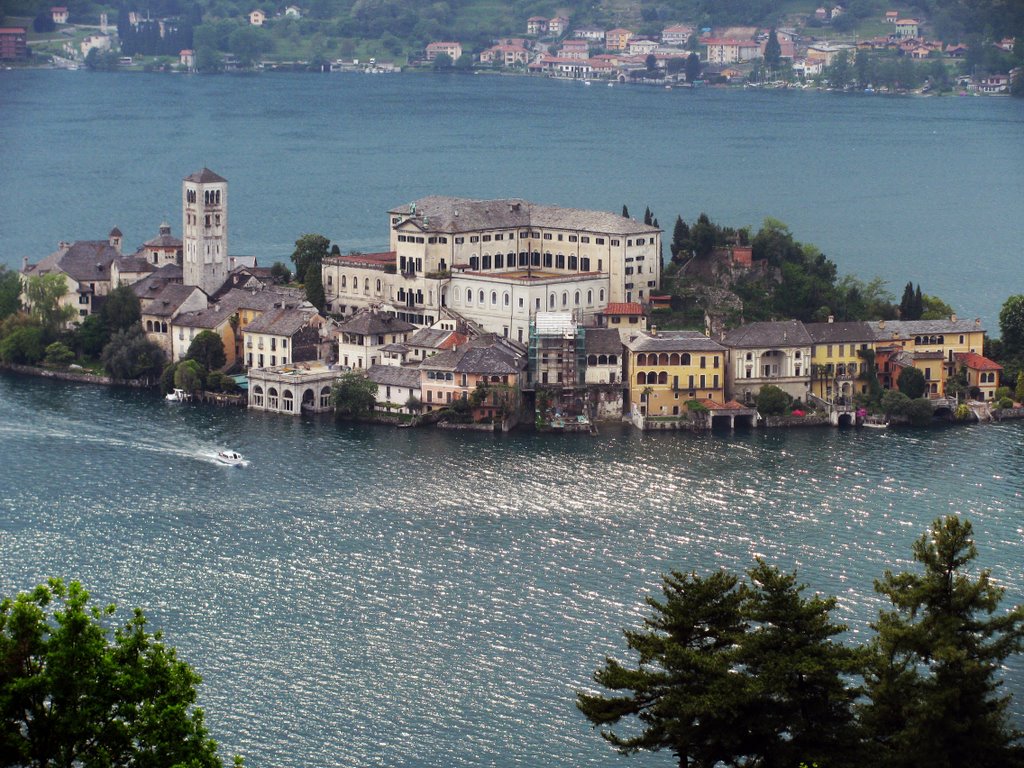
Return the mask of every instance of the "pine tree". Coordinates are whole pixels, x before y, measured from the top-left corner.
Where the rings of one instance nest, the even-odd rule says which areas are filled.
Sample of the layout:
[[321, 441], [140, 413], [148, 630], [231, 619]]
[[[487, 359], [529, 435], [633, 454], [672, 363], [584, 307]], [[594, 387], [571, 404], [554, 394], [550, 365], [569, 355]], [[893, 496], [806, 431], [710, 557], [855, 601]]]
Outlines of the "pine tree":
[[995, 584], [986, 568], [973, 577], [966, 570], [977, 556], [970, 523], [951, 516], [934, 521], [931, 531], [913, 544], [913, 558], [924, 567], [924, 574], [887, 572], [874, 588], [891, 602], [893, 610], [880, 612], [865, 679], [865, 690], [869, 703], [864, 706], [861, 719], [873, 751], [867, 764], [896, 768], [925, 765], [935, 768], [975, 768], [1021, 764], [1021, 749], [1006, 717], [1010, 696], [1000, 694], [999, 672], [1005, 658], [1024, 650], [1024, 606], [997, 613], [1004, 590]]

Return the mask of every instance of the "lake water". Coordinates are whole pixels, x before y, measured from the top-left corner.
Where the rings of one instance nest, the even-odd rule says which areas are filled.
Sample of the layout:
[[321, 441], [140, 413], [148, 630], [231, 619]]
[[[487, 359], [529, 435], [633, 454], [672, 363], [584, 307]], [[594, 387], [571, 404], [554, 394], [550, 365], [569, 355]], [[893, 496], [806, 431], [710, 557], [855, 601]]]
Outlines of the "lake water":
[[0, 72], [0, 240], [4, 264], [35, 261], [54, 250], [58, 240], [102, 238], [117, 224], [130, 248], [155, 235], [164, 217], [180, 232], [180, 181], [205, 164], [230, 180], [230, 250], [258, 256], [263, 264], [287, 257], [302, 232], [323, 232], [347, 251], [387, 246], [387, 209], [432, 193], [476, 197], [520, 197], [544, 203], [618, 211], [624, 203], [637, 218], [650, 206], [669, 235], [677, 213], [692, 223], [702, 210], [724, 225], [758, 227], [767, 215], [786, 221], [798, 239], [817, 245], [847, 273], [888, 279], [897, 299], [908, 279], [950, 302], [962, 316], [981, 316], [995, 330], [998, 307], [1016, 290], [1024, 231], [1024, 100], [1005, 98], [914, 98], [778, 91], [764, 92], [616, 87], [513, 77], [264, 74], [214, 77], [39, 71]]
[[[887, 568], [910, 568], [910, 545], [940, 513], [961, 512], [974, 522], [983, 563], [1007, 589], [1006, 603], [1024, 603], [1023, 424], [887, 433], [823, 430], [722, 435], [645, 434], [612, 425], [598, 437], [502, 436], [358, 427], [167, 404], [149, 394], [1, 376], [0, 389], [0, 593], [9, 594], [53, 575], [82, 579], [99, 599], [140, 607], [205, 678], [200, 698], [224, 754], [242, 753], [250, 766], [607, 766], [635, 762], [615, 756], [575, 710], [574, 697], [606, 654], [623, 655], [621, 628], [640, 622], [643, 601], [667, 569], [744, 569], [760, 554], [839, 600], [838, 615], [860, 641], [879, 606], [871, 584]], [[753, 224], [775, 215], [854, 274], [914, 280], [992, 326], [1002, 300], [1020, 291], [1020, 243], [1024, 241], [1024, 102], [1005, 99], [921, 99], [619, 88], [509, 78], [324, 76], [188, 77], [0, 71], [0, 244], [4, 264], [41, 258], [61, 239], [99, 238], [118, 224], [131, 247], [154, 234], [163, 217], [180, 230], [180, 178], [206, 164], [230, 180], [232, 252], [283, 259], [301, 232], [324, 232], [346, 249], [385, 245], [388, 207], [428, 194], [524, 197], [542, 202], [642, 213], [649, 204], [664, 226], [704, 210], [723, 224]], [[1006, 672], [1018, 725], [1024, 725], [1024, 666]], [[211, 459], [224, 446], [247, 455], [249, 468], [223, 468]], [[644, 763], [671, 765], [667, 754]]]

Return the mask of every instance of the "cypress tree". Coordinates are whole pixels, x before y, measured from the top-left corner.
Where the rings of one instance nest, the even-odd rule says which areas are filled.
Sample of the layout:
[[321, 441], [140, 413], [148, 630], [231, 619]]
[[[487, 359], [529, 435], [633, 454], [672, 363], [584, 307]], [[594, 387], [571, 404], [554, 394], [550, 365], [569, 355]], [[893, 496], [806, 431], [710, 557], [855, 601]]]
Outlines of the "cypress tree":
[[624, 204], [622, 208], [622, 217], [626, 218], [630, 218], [628, 209], [626, 205]]
[[671, 255], [674, 260], [679, 259], [682, 253], [683, 258], [689, 252], [690, 248], [689, 242], [690, 238], [690, 229], [681, 216], [677, 216], [670, 245], [670, 249]]
[[912, 316], [915, 308], [913, 282], [908, 282], [905, 287], [902, 296], [899, 307], [899, 315], [901, 320], [908, 320], [917, 319]]
[[923, 295], [919, 283], [916, 288], [914, 299], [914, 317], [911, 319], [918, 320], [922, 318], [924, 311]]
[[305, 279], [305, 287], [307, 300], [322, 313], [326, 304], [326, 298], [322, 280], [322, 274], [320, 264], [314, 264], [306, 270]]
[[644, 225], [651, 225], [653, 220], [652, 214], [650, 208], [646, 206], [645, 210], [644, 219]]

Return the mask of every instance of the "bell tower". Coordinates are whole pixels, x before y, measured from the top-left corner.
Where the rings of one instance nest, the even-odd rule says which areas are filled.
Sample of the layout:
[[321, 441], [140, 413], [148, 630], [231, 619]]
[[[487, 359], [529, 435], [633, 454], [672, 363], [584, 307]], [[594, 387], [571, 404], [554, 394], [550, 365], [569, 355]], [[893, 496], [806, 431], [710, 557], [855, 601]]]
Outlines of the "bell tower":
[[192, 174], [184, 179], [182, 188], [183, 234], [183, 284], [198, 286], [208, 295], [215, 293], [227, 279], [228, 251], [227, 180], [204, 167], [201, 171]]

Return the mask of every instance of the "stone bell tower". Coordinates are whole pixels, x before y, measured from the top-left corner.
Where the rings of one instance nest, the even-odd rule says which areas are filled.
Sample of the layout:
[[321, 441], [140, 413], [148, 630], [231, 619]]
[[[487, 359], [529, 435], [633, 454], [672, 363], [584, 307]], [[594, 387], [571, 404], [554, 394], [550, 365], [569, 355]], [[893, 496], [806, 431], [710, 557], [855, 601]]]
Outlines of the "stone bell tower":
[[212, 295], [224, 284], [228, 275], [228, 249], [227, 180], [204, 167], [201, 171], [192, 174], [184, 179], [182, 188], [183, 234], [183, 284], [198, 286], [208, 295]]

